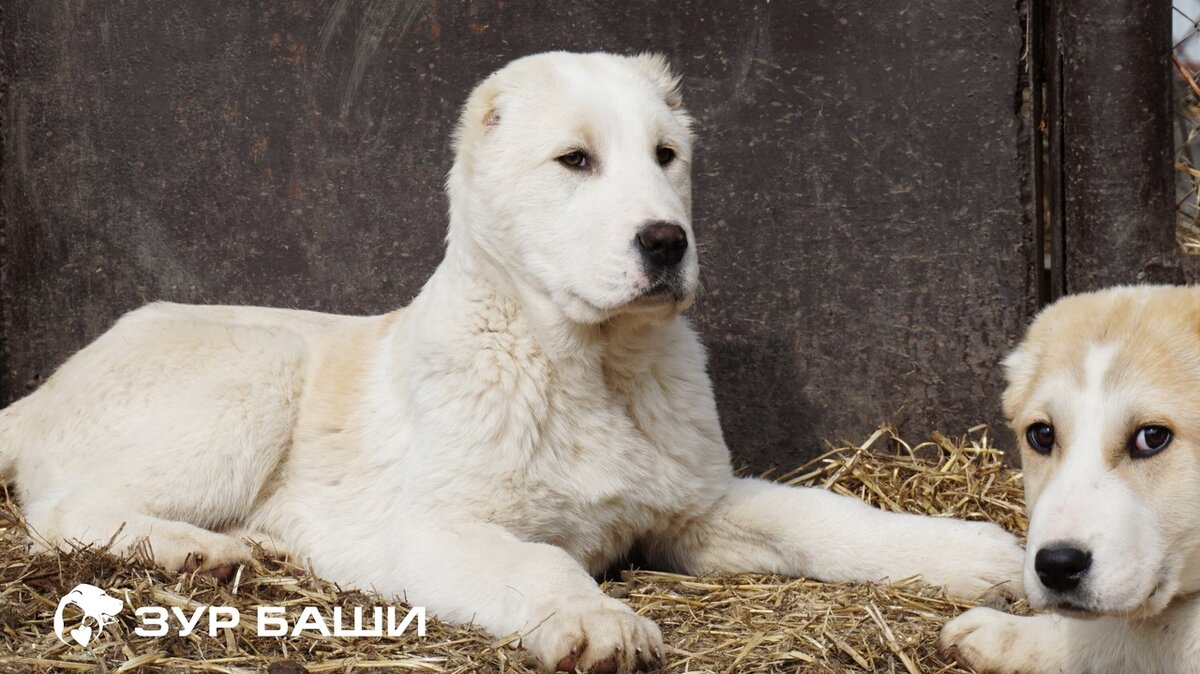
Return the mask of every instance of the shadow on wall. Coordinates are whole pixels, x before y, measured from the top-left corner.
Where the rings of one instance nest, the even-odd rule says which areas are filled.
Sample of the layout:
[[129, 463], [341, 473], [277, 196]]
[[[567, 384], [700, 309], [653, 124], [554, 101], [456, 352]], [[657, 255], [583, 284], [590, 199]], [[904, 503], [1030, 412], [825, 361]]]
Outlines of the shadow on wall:
[[735, 468], [741, 469], [748, 465], [763, 468], [790, 469], [823, 451], [824, 447], [801, 446], [796, 444], [817, 436], [821, 416], [804, 394], [806, 389], [799, 360], [794, 348], [783, 336], [768, 334], [753, 334], [746, 340], [714, 340], [708, 343], [709, 365], [725, 440], [734, 455]]

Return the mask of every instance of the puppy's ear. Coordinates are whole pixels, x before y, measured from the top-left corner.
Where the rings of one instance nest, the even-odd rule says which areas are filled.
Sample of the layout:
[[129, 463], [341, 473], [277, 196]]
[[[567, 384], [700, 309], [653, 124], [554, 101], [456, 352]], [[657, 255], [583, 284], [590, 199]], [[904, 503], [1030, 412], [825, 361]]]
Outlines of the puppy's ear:
[[631, 58], [632, 63], [657, 87], [669, 108], [678, 109], [682, 104], [682, 95], [679, 76], [673, 73], [665, 57], [660, 54], [647, 52]]
[[1028, 395], [1030, 386], [1036, 373], [1038, 365], [1036, 355], [1030, 351], [1028, 344], [1022, 343], [1006, 357], [1002, 362], [1007, 384], [1002, 400], [1003, 411], [1008, 419], [1012, 419], [1016, 416]]

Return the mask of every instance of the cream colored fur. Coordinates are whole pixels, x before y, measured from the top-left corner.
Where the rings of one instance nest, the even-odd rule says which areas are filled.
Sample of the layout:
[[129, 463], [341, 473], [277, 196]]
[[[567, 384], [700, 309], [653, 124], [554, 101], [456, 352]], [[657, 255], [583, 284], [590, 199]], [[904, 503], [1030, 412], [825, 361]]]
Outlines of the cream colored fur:
[[[945, 626], [941, 644], [974, 669], [986, 672], [1200, 672], [1200, 440], [1200, 288], [1148, 287], [1119, 288], [1062, 299], [1039, 315], [1023, 343], [1006, 361], [1009, 384], [1004, 400], [1006, 412], [1023, 444], [1023, 466], [1030, 520], [1024, 585], [1034, 608], [1060, 612], [1021, 618], [985, 608], [971, 610]], [[1035, 568], [1035, 555], [1044, 545], [1066, 540], [1090, 550], [1092, 562], [1078, 587], [1065, 593], [1044, 587]], [[1167, 426], [1174, 436], [1162, 451], [1150, 456], [1132, 456], [1128, 447], [1145, 425]], [[1056, 443], [1048, 455], [1032, 451], [1023, 436], [1032, 423], [1051, 423]]]
[[[0, 464], [15, 468], [17, 490], [31, 526], [48, 547], [110, 541], [123, 553], [145, 538], [164, 567], [215, 567], [247, 558], [246, 536], [274, 542], [334, 581], [405, 598], [447, 620], [475, 622], [498, 636], [516, 633], [545, 667], [630, 671], [662, 655], [659, 627], [599, 590], [593, 577], [639, 544], [654, 563], [689, 573], [767, 571], [839, 581], [896, 580], [918, 574], [958, 595], [975, 596], [1000, 584], [1019, 585], [1020, 550], [1014, 538], [993, 525], [883, 513], [851, 498], [732, 476], [699, 338], [680, 312], [690, 304], [698, 280], [695, 245], [689, 246], [671, 295], [647, 294], [654, 282], [641, 268], [633, 237], [648, 220], [682, 224], [690, 242], [692, 137], [675, 79], [660, 57], [553, 53], [520, 59], [486, 79], [469, 97], [456, 138], [457, 157], [448, 181], [451, 217], [446, 257], [411, 306], [380, 317], [348, 317], [278, 309], [153, 304], [133, 312], [72, 358], [41, 389], [7, 409], [0, 420]], [[591, 170], [575, 172], [555, 159], [576, 149], [589, 152]], [[673, 148], [676, 160], [661, 167], [655, 149]]]

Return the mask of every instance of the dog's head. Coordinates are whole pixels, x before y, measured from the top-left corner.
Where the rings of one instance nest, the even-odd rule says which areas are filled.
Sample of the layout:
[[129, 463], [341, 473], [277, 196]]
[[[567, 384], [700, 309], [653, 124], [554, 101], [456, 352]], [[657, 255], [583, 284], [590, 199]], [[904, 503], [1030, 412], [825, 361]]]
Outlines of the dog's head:
[[1022, 462], [1030, 521], [1024, 584], [1033, 606], [1080, 613], [1150, 615], [1162, 610], [1175, 596], [1200, 590], [1200, 288], [1129, 287], [1070, 297], [1053, 304], [1037, 318], [1021, 346], [1005, 360], [1008, 382], [1003, 404], [1022, 447]]
[[698, 263], [691, 221], [690, 166], [693, 158], [689, 116], [682, 108], [677, 79], [659, 55], [624, 56], [554, 52], [520, 58], [487, 78], [468, 98], [455, 139], [456, 160], [447, 182], [451, 206], [450, 253], [473, 257], [472, 263], [488, 264], [520, 286], [548, 299], [571, 320], [594, 324], [619, 313], [638, 311], [671, 315], [689, 306], [698, 281]]

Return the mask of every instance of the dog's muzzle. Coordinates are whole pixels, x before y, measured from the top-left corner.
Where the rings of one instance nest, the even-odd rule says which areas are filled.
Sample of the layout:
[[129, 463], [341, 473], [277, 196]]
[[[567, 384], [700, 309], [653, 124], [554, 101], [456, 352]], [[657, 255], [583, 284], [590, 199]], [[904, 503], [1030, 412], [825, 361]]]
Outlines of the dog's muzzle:
[[661, 272], [677, 268], [686, 254], [688, 243], [686, 231], [678, 224], [670, 222], [656, 221], [647, 224], [640, 229], [635, 238], [641, 254], [644, 268], [652, 278]]
[[645, 225], [638, 231], [634, 243], [641, 256], [642, 267], [649, 284], [639, 295], [640, 299], [683, 302], [691, 295], [687, 284], [684, 262], [689, 244], [687, 234], [683, 227], [677, 223], [665, 221], [653, 221]]

